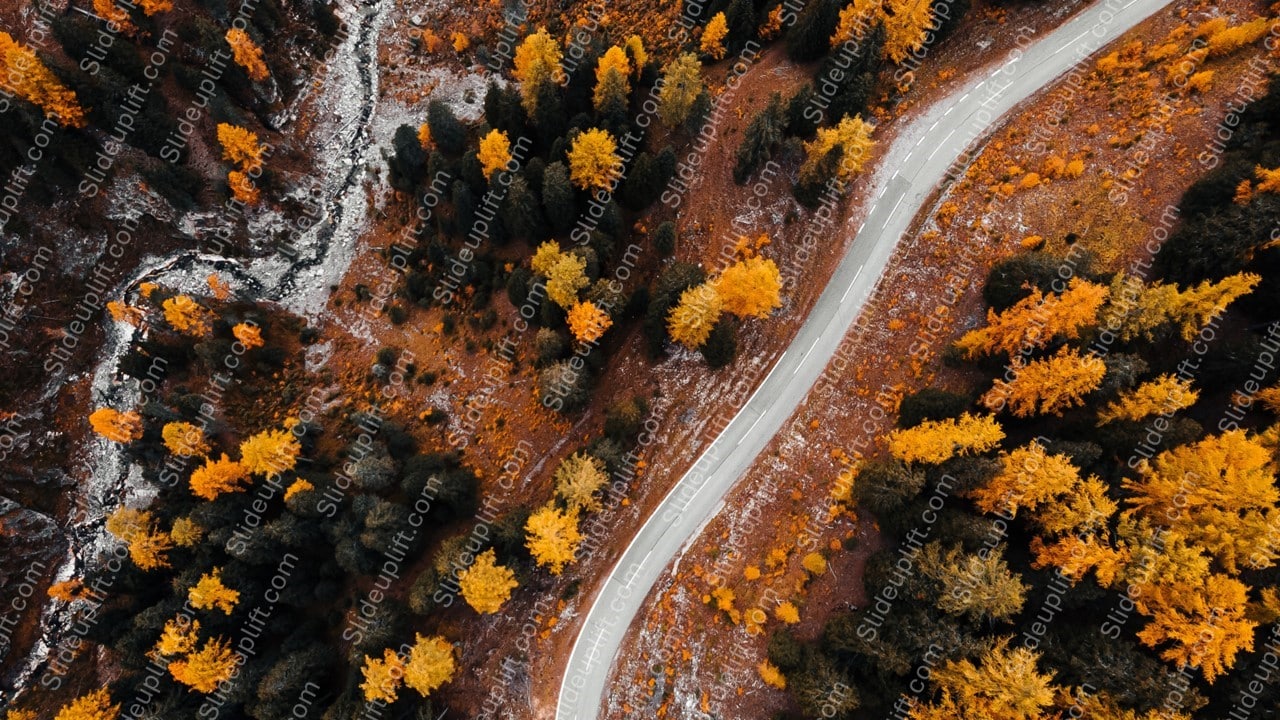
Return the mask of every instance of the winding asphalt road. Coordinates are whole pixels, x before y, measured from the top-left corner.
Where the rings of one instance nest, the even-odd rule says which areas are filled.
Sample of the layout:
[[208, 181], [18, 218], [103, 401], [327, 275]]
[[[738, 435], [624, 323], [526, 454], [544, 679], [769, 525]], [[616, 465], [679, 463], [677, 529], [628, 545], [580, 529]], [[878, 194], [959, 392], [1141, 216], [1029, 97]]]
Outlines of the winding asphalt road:
[[1009, 54], [1004, 64], [936, 103], [905, 129], [890, 149], [872, 186], [877, 198], [821, 296], [790, 346], [739, 412], [645, 522], [600, 587], [573, 648], [559, 694], [556, 720], [594, 720], [601, 710], [610, 670], [629, 625], [664, 569], [681, 548], [722, 508], [724, 497], [795, 410], [820, 377], [884, 271], [896, 245], [934, 188], [949, 182], [948, 171], [1005, 113], [1172, 0], [1098, 0], [1050, 33]]

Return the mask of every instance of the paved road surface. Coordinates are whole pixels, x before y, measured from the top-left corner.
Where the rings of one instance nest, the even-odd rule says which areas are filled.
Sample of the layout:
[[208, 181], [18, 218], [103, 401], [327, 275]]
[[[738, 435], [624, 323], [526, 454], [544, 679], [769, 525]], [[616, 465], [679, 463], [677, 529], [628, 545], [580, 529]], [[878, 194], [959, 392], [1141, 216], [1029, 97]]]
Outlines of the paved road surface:
[[874, 186], [878, 198], [802, 328], [752, 397], [646, 521], [601, 586], [571, 653], [559, 696], [556, 720], [591, 720], [597, 717], [606, 697], [605, 686], [622, 638], [648, 593], [672, 558], [721, 508], [724, 495], [744, 473], [816, 383], [880, 277], [898, 241], [933, 189], [945, 183], [948, 170], [972, 142], [994, 126], [1001, 116], [1067, 71], [1075, 64], [1167, 4], [1170, 0], [1098, 0], [1064, 25], [1008, 56], [1006, 63], [935, 104], [901, 133], [882, 165]]

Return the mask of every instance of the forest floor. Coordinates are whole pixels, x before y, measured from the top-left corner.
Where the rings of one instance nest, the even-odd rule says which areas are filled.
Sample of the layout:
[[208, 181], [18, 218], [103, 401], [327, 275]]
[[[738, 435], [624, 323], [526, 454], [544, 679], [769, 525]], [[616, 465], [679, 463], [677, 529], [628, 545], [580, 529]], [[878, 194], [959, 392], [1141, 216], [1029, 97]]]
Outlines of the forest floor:
[[[879, 537], [875, 518], [846, 511], [832, 500], [848, 483], [858, 459], [879, 453], [903, 395], [930, 386], [970, 393], [979, 379], [942, 363], [944, 348], [985, 316], [981, 290], [991, 265], [1034, 244], [1061, 256], [1076, 241], [1095, 258], [1091, 270], [1113, 272], [1142, 257], [1142, 245], [1157, 226], [1169, 230], [1167, 212], [1202, 171], [1196, 156], [1209, 147], [1252, 63], [1266, 57], [1259, 44], [1204, 64], [1218, 78], [1203, 90], [1165, 94], [1165, 68], [1179, 58], [1100, 71], [1096, 61], [1117, 50], [1122, 63], [1174, 38], [1188, 39], [1188, 29], [1213, 16], [1258, 15], [1266, 6], [1256, 2], [1207, 3], [1187, 1], [1143, 23], [1018, 110], [989, 138], [957, 183], [936, 193], [930, 211], [900, 244], [866, 309], [815, 389], [724, 503], [728, 511], [713, 519], [658, 584], [632, 630], [614, 677], [610, 718], [642, 716], [657, 708], [659, 716], [688, 717], [695, 709], [728, 717], [768, 717], [789, 707], [788, 696], [764, 685], [757, 672], [770, 632], [785, 625], [773, 615], [778, 602], [799, 606], [800, 621], [790, 628], [800, 639], [815, 639], [832, 610], [855, 607], [866, 601], [859, 577], [868, 554], [893, 539]], [[1080, 177], [1048, 179], [1047, 160], [1052, 156], [1085, 163]], [[709, 593], [720, 584], [732, 590], [741, 625], [718, 608]], [[830, 561], [827, 573], [813, 579], [800, 563], [809, 551], [822, 551]], [[752, 613], [770, 619], [760, 628], [747, 621]]]

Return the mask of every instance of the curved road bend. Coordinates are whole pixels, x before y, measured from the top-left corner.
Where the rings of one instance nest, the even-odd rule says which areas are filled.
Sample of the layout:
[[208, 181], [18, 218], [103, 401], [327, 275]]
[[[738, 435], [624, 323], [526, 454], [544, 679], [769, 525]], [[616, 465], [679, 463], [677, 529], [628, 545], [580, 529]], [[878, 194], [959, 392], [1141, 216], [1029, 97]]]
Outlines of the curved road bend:
[[1100, 0], [1086, 9], [985, 76], [981, 76], [930, 107], [922, 116], [906, 127], [885, 158], [872, 186], [878, 194], [869, 214], [796, 337], [749, 400], [644, 523], [600, 587], [569, 657], [558, 700], [556, 720], [594, 720], [602, 709], [606, 682], [626, 631], [656, 581], [680, 548], [720, 511], [724, 497], [814, 386], [864, 305], [904, 232], [933, 190], [944, 182], [948, 171], [965, 149], [1015, 106], [1068, 71], [1075, 64], [1172, 1], [1168, 0]]

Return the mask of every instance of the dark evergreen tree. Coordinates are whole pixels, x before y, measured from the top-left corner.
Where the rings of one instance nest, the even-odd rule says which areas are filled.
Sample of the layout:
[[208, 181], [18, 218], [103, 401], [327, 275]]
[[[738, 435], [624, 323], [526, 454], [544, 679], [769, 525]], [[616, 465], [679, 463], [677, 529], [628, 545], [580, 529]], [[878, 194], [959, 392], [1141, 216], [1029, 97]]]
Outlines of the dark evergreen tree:
[[780, 94], [775, 92], [772, 96], [768, 105], [757, 114], [748, 125], [745, 131], [743, 140], [736, 153], [736, 162], [733, 173], [736, 184], [742, 185], [762, 166], [772, 158], [773, 148], [783, 139], [784, 125], [786, 120]]
[[462, 154], [466, 148], [466, 132], [464, 127], [447, 104], [439, 100], [433, 100], [428, 105], [427, 120], [432, 139], [435, 144], [444, 155], [455, 157]]

